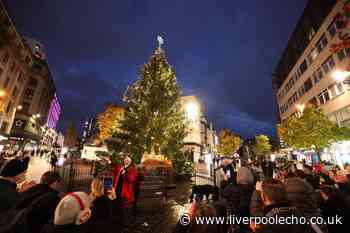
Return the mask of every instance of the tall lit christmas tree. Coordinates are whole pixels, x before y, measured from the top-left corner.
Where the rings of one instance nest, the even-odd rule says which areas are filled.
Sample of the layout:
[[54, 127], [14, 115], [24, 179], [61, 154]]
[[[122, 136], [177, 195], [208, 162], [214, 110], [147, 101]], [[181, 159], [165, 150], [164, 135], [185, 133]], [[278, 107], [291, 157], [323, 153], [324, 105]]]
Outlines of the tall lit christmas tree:
[[167, 61], [165, 53], [161, 47], [163, 43], [163, 39], [159, 36], [158, 39], [159, 45], [147, 63], [142, 66], [140, 73], [140, 78], [133, 84], [129, 86], [124, 96], [124, 101], [126, 104], [125, 116], [121, 123], [121, 132], [114, 136], [120, 143], [120, 148], [132, 156], [135, 162], [139, 162], [145, 154], [148, 154], [157, 156], [161, 155], [170, 160], [175, 159], [179, 156], [182, 156], [181, 150], [183, 146], [183, 140], [186, 136], [184, 115], [180, 105], [181, 89], [177, 82], [176, 76], [174, 70]]

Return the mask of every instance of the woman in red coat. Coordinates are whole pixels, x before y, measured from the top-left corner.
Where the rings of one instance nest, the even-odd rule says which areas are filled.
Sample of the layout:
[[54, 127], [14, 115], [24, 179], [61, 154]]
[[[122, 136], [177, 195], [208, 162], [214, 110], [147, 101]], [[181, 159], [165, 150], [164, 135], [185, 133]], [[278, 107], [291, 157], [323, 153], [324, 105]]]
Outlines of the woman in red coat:
[[135, 201], [135, 186], [137, 178], [137, 171], [135, 165], [134, 165], [129, 157], [124, 158], [124, 164], [122, 165], [116, 165], [113, 171], [114, 180], [113, 187], [114, 190], [117, 198], [122, 200], [125, 206], [125, 207], [129, 207], [133, 205]]

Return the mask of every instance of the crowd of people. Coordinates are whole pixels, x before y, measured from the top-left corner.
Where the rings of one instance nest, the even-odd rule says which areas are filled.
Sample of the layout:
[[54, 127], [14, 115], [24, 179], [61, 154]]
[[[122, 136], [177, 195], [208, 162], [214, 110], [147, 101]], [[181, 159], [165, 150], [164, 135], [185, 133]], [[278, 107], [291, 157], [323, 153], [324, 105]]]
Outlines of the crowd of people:
[[[238, 166], [234, 163], [225, 165], [222, 169], [226, 179], [222, 181], [218, 190], [218, 195], [212, 200], [207, 197], [203, 199], [194, 198], [188, 213], [191, 221], [186, 224], [180, 221], [175, 228], [175, 233], [222, 233], [247, 232], [268, 233], [287, 232], [296, 233], [303, 232], [328, 233], [337, 233], [342, 232], [349, 227], [350, 213], [350, 165], [342, 169], [335, 166], [330, 170], [322, 164], [311, 166], [300, 162], [291, 163], [281, 169], [276, 169], [275, 165], [270, 162], [257, 163], [253, 162], [244, 166]], [[89, 233], [122, 232], [125, 227], [125, 220], [137, 201], [138, 194], [137, 185], [138, 176], [136, 167], [128, 157], [124, 158], [124, 163], [114, 166], [111, 178], [94, 178], [91, 184], [89, 193], [81, 192], [61, 193], [63, 183], [60, 174], [54, 169], [46, 172], [42, 175], [39, 183], [24, 180], [30, 158], [24, 156], [7, 160], [0, 168], [0, 233], [7, 233]], [[316, 217], [324, 222], [296, 224], [263, 224], [252, 221], [248, 222], [214, 222], [208, 223], [195, 221], [199, 217], [230, 217], [228, 216], [243, 217], [294, 217], [309, 219]], [[342, 225], [328, 220], [336, 217], [340, 218]]]
[[[253, 232], [262, 233], [269, 232], [274, 233], [281, 232], [300, 233], [304, 232], [325, 233], [338, 233], [350, 228], [350, 165], [342, 170], [335, 166], [329, 171], [322, 163], [316, 166], [310, 166], [304, 163], [294, 162], [285, 167], [278, 169], [270, 162], [259, 163], [255, 161], [244, 167], [240, 167], [233, 171], [234, 178], [227, 177], [220, 185], [219, 199], [214, 201], [206, 200], [195, 200], [188, 211], [191, 222], [184, 224], [179, 220], [175, 232], [211, 233]], [[315, 221], [305, 223], [283, 224], [273, 223], [259, 224], [251, 217], [291, 217], [294, 216], [308, 220], [312, 218], [317, 220], [319, 224], [311, 224]], [[197, 220], [202, 217], [217, 217], [216, 219], [228, 218], [229, 216], [242, 217], [249, 217], [249, 223], [227, 222], [203, 222]], [[231, 170], [227, 168], [230, 164], [223, 167], [224, 171]], [[335, 222], [337, 217], [340, 222]]]
[[1, 166], [0, 173], [0, 233], [72, 233], [76, 232], [83, 233], [97, 233], [114, 232], [123, 232], [125, 217], [129, 210], [132, 209], [135, 199], [135, 190], [132, 190], [132, 185], [135, 180], [135, 167], [127, 157], [122, 165], [115, 166], [113, 173], [115, 182], [112, 183], [110, 187], [106, 185], [103, 178], [94, 178], [91, 185], [89, 194], [82, 192], [60, 193], [63, 183], [60, 174], [55, 170], [48, 171], [43, 174], [39, 183], [25, 181], [25, 175], [27, 170], [30, 157], [16, 158], [7, 161]]

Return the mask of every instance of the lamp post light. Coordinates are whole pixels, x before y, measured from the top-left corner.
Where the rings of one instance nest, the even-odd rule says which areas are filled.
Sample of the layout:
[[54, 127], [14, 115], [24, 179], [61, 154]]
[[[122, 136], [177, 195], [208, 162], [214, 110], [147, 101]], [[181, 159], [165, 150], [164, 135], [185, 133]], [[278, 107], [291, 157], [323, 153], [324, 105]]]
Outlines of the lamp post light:
[[350, 72], [349, 71], [341, 70], [336, 70], [332, 73], [332, 77], [338, 82], [341, 82], [345, 84], [350, 84], [350, 78], [349, 80], [350, 74]]
[[6, 91], [2, 90], [0, 90], [0, 98], [4, 97], [6, 95]]
[[185, 109], [188, 120], [195, 122], [199, 115], [199, 109], [198, 105], [192, 102], [190, 102], [186, 104]]
[[300, 114], [301, 115], [302, 115], [305, 108], [305, 104], [296, 104], [296, 107], [298, 111]]

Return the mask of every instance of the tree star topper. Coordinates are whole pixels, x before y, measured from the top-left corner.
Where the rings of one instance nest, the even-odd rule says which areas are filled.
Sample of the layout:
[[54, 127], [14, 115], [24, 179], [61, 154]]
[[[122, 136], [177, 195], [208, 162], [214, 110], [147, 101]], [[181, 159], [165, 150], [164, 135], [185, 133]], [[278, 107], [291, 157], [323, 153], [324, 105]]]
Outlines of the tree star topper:
[[159, 35], [157, 36], [158, 44], [158, 48], [161, 48], [164, 43], [164, 39]]

